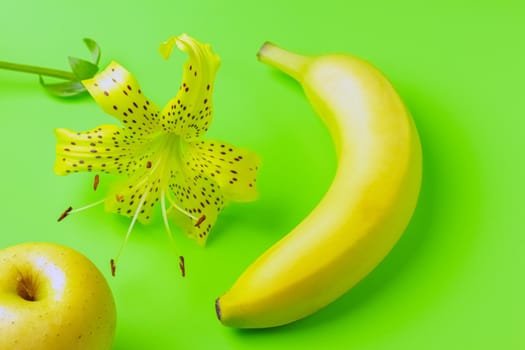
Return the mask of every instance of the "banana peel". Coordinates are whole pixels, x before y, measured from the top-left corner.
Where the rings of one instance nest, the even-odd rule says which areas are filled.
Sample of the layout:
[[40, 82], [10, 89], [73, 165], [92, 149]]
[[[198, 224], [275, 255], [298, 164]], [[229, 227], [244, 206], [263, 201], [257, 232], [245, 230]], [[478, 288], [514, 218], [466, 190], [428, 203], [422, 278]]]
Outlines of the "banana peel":
[[357, 57], [343, 54], [308, 56], [296, 54], [270, 43], [264, 43], [258, 54], [259, 60], [295, 78], [302, 86], [306, 96], [317, 113], [330, 130], [338, 156], [338, 165], [335, 177], [325, 196], [309, 215], [295, 228], [261, 255], [252, 265], [247, 268], [227, 292], [216, 300], [216, 312], [221, 323], [227, 326], [242, 328], [264, 328], [287, 324], [312, 314], [334, 301], [359, 282], [381, 262], [402, 235], [414, 212], [420, 190], [422, 171], [422, 156], [419, 136], [413, 119], [393, 86], [381, 72], [369, 63]]

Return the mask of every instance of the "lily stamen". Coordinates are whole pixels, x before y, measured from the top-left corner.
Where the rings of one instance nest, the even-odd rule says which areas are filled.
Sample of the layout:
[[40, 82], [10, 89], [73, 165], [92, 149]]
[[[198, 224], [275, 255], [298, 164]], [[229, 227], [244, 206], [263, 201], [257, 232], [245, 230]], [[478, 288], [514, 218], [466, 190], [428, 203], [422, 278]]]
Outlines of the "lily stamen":
[[70, 210], [68, 214], [72, 214], [80, 212], [86, 210], [104, 203], [105, 199], [101, 199], [101, 200], [95, 202], [79, 208], [77, 208]]
[[101, 204], [106, 200], [103, 199], [101, 200], [100, 200], [82, 207], [74, 209], [70, 206], [61, 214], [57, 220], [59, 222], [66, 218], [68, 216], [75, 213], [86, 210]]
[[165, 199], [166, 195], [164, 189], [163, 191], [162, 189], [160, 198], [161, 202], [161, 208], [163, 220], [166, 230], [167, 233], [170, 240], [170, 241], [174, 242], [173, 236], [169, 224], [166, 207]]
[[73, 209], [70, 205], [59, 217], [57, 220], [59, 222], [63, 220], [63, 219], [69, 215], [69, 214]]
[[201, 223], [205, 221], [206, 217], [206, 215], [202, 215], [197, 221], [194, 226], [196, 227], [200, 227], [200, 225], [203, 224]]
[[[164, 190], [163, 191], [162, 189], [160, 198], [162, 215], [167, 234], [174, 248], [175, 252], [177, 252], [176, 244], [175, 243], [169, 223], [167, 214], [165, 196], [166, 198], [166, 194]], [[185, 275], [185, 272], [184, 257], [181, 255], [179, 255], [179, 269], [180, 267], [182, 277], [186, 276]]]
[[201, 218], [199, 218], [193, 215], [179, 206], [172, 197], [171, 197], [168, 192], [168, 196], [167, 197], [170, 202], [171, 205], [180, 212], [185, 215], [192, 219], [193, 221], [197, 221]]
[[130, 224], [126, 233], [124, 240], [121, 245], [117, 254], [116, 258], [111, 260], [110, 259], [112, 276], [115, 276], [117, 263], [130, 236], [132, 230], [140, 212], [149, 193], [149, 188], [146, 188], [146, 189], [141, 197], [141, 198]]
[[183, 256], [179, 256], [179, 267], [181, 271], [182, 277], [185, 277], [185, 261]]
[[99, 174], [96, 174], [94, 178], [94, 182], [93, 187], [94, 191], [96, 191], [98, 187], [100, 180]]

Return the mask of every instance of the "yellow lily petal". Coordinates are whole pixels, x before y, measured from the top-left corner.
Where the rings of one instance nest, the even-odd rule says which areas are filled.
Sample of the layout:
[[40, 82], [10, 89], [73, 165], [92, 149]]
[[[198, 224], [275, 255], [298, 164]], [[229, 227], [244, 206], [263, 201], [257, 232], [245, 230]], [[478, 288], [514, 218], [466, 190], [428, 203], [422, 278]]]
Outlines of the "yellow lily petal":
[[105, 70], [99, 73], [94, 78], [81, 81], [100, 107], [108, 114], [116, 118], [125, 124], [125, 128], [130, 135], [130, 141], [156, 131], [159, 129], [159, 108], [152, 102], [144, 96], [136, 79], [124, 68], [115, 62], [111, 62]]
[[225, 205], [224, 198], [219, 188], [214, 181], [199, 175], [192, 177], [182, 177], [172, 178], [170, 184], [170, 188], [174, 196], [172, 205], [168, 213], [173, 220], [184, 230], [189, 237], [195, 240], [201, 245], [205, 244], [211, 229], [215, 223], [219, 213]]
[[55, 133], [57, 141], [56, 148], [56, 158], [54, 168], [55, 173], [59, 175], [66, 175], [72, 173], [83, 171], [94, 172], [117, 173], [118, 171], [116, 162], [118, 162], [127, 155], [127, 151], [126, 147], [121, 147], [118, 141], [121, 128], [113, 125], [103, 125], [94, 129], [84, 132], [76, 132], [64, 128], [56, 129]]
[[171, 38], [160, 46], [160, 52], [166, 60], [170, 55], [174, 46], [188, 53], [189, 57], [183, 68], [183, 79], [177, 94], [164, 108], [161, 113], [163, 128], [166, 132], [172, 132], [181, 136], [189, 141], [199, 138], [209, 127], [212, 117], [212, 92], [216, 73], [220, 65], [220, 59], [212, 50], [209, 44], [204, 44], [182, 33], [180, 36]]
[[255, 200], [258, 196], [255, 185], [257, 173], [260, 165], [260, 158], [254, 153], [248, 150], [234, 147], [235, 146], [219, 141], [207, 140], [190, 145], [184, 159], [186, 166], [193, 170], [213, 179], [220, 187], [221, 191], [225, 197], [235, 201], [250, 201]]

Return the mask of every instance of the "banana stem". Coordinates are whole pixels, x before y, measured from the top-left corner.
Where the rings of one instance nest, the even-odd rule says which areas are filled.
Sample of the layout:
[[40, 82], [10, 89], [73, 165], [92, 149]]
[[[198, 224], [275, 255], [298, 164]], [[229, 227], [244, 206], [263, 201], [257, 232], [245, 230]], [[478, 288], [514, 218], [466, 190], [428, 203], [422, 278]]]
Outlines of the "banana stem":
[[60, 78], [68, 80], [77, 80], [76, 76], [72, 73], [65, 71], [47, 68], [27, 65], [20, 64], [2, 61], [0, 61], [0, 69], [4, 69], [35, 74], [53, 77]]
[[257, 54], [258, 59], [262, 62], [278, 69], [289, 75], [299, 81], [305, 66], [312, 60], [309, 57], [297, 54], [284, 49], [270, 42], [265, 42]]

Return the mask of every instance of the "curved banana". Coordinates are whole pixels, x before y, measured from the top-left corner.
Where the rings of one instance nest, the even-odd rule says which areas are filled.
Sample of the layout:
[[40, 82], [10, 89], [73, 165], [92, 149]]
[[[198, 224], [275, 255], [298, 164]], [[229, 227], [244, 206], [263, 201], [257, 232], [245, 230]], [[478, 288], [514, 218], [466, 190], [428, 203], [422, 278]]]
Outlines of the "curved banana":
[[361, 59], [347, 55], [332, 55], [308, 57], [292, 53], [270, 43], [265, 43], [258, 53], [259, 60], [285, 72], [300, 82], [310, 102], [329, 128], [337, 150], [338, 166], [335, 177], [327, 193], [314, 210], [291, 232], [270, 248], [245, 271], [227, 293], [216, 300], [217, 316], [224, 325], [242, 328], [258, 328], [282, 325], [310, 315], [339, 297], [361, 280], [382, 261], [403, 233], [414, 211], [420, 189], [422, 166], [420, 140], [412, 118], [389, 81], [375, 68]]

